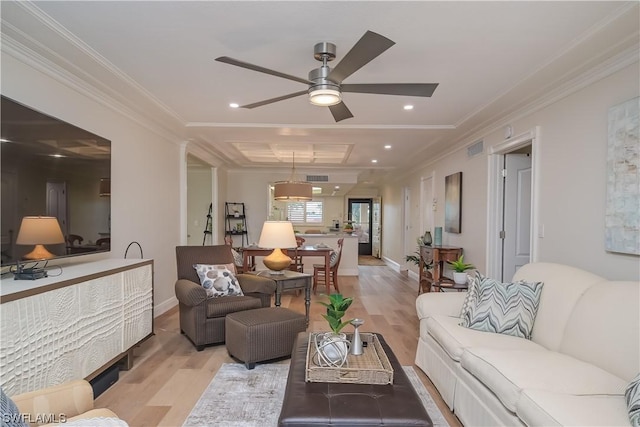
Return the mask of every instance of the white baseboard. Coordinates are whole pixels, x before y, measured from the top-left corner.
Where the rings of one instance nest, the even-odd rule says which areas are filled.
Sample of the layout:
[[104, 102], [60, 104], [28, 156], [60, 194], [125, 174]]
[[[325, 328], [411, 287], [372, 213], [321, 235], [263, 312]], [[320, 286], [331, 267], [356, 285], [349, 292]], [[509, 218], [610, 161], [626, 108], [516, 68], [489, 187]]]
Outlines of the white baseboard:
[[419, 279], [419, 274], [411, 270], [407, 270], [408, 272], [408, 276], [411, 278], [416, 280], [417, 282]]
[[383, 255], [382, 259], [387, 265], [389, 267], [398, 272], [403, 272], [407, 270], [405, 266], [399, 264], [391, 259], [384, 256]]
[[178, 305], [178, 301], [176, 297], [174, 296], [167, 300], [154, 306], [154, 317], [157, 317], [161, 315]]

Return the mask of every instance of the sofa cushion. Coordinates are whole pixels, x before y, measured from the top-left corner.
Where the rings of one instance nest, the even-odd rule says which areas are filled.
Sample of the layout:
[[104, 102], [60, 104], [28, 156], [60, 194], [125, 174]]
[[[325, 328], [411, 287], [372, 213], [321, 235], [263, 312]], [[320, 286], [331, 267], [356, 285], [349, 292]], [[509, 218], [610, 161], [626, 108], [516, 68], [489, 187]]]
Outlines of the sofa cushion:
[[625, 391], [625, 401], [627, 406], [629, 418], [630, 423], [635, 427], [640, 426], [640, 372], [632, 381], [628, 386]]
[[213, 298], [231, 296], [242, 296], [243, 292], [234, 273], [235, 269], [233, 264], [210, 265], [204, 264], [195, 264], [194, 267], [199, 277], [201, 285], [205, 289], [208, 298]]
[[112, 417], [95, 417], [91, 418], [82, 418], [71, 421], [66, 422], [62, 425], [67, 427], [71, 426], [80, 427], [89, 427], [87, 426], [96, 427], [128, 427], [128, 425], [125, 421], [118, 418]]
[[559, 351], [600, 367], [629, 382], [640, 370], [640, 282], [604, 281], [591, 286], [578, 300], [572, 310], [564, 330], [563, 339]]
[[544, 282], [544, 287], [541, 295], [539, 308], [532, 331], [531, 339], [550, 350], [559, 350], [564, 338], [563, 336], [567, 320], [570, 316], [574, 306], [578, 300], [587, 289], [597, 283], [604, 281], [605, 279], [583, 270], [565, 265], [553, 263], [530, 263], [519, 268], [513, 277], [513, 281], [523, 280], [529, 282]]
[[470, 347], [487, 347], [505, 350], [513, 350], [517, 349], [533, 351], [537, 350], [542, 351], [546, 351], [544, 347], [530, 341], [508, 335], [488, 333], [474, 330], [463, 327], [459, 325], [460, 318], [442, 315], [433, 315], [426, 320], [428, 333], [434, 338], [451, 358], [459, 362], [465, 348]]
[[578, 394], [593, 395], [598, 394], [623, 395], [626, 385], [626, 381], [607, 372], [602, 369], [569, 356], [556, 352], [546, 351], [506, 350], [475, 347], [465, 349], [461, 358], [461, 366], [473, 375], [495, 394], [509, 411], [515, 412], [517, 402], [523, 389], [538, 389], [567, 394]]
[[499, 333], [530, 339], [531, 332], [537, 312], [543, 284], [542, 282], [526, 282], [522, 281], [511, 283], [504, 283], [488, 278], [483, 277], [477, 272], [474, 289], [477, 287], [477, 296], [470, 303], [468, 313], [462, 318], [462, 325], [477, 330]]
[[521, 394], [516, 406], [516, 413], [525, 425], [530, 427], [543, 426], [628, 426], [625, 408], [624, 399], [618, 395], [580, 395], [564, 394], [540, 390], [524, 389]]

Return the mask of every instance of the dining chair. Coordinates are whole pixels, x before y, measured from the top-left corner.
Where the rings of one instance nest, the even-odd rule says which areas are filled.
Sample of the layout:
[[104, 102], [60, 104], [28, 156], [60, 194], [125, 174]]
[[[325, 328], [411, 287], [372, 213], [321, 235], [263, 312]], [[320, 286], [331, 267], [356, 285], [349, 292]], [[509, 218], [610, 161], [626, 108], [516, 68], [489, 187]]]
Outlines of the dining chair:
[[305, 239], [296, 235], [296, 240], [297, 246], [292, 255], [290, 255], [292, 259], [291, 264], [289, 268], [292, 271], [303, 272], [303, 267], [302, 256], [297, 253], [297, 249], [303, 246]]
[[332, 284], [337, 292], [340, 293], [338, 281], [338, 272], [344, 239], [340, 238], [337, 242], [337, 249], [332, 253], [328, 273], [326, 270], [325, 264], [313, 264], [314, 271], [313, 291], [315, 295], [318, 284], [324, 284], [328, 295]]

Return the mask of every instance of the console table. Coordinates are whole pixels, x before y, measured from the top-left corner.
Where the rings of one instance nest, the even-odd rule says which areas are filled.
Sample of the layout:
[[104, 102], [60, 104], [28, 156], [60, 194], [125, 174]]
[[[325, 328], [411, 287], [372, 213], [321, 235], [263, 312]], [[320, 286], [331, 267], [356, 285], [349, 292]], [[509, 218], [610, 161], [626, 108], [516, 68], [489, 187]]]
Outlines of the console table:
[[[451, 280], [443, 276], [444, 264], [445, 261], [453, 261], [459, 258], [462, 253], [462, 247], [444, 246], [428, 246], [420, 245], [419, 273], [419, 282], [418, 293], [425, 292], [430, 292], [432, 287], [439, 287], [443, 281], [451, 282]], [[424, 267], [429, 264], [433, 264], [433, 272], [429, 273], [425, 272]]]
[[[91, 380], [113, 364], [122, 360], [127, 368], [132, 366], [133, 348], [153, 334], [153, 260], [106, 259], [93, 262], [62, 266], [61, 275], [34, 280], [14, 280], [12, 276], [2, 279], [0, 289], [0, 352], [2, 364], [0, 383], [8, 395], [19, 394], [77, 379]], [[55, 274], [55, 269], [51, 269], [49, 274]]]

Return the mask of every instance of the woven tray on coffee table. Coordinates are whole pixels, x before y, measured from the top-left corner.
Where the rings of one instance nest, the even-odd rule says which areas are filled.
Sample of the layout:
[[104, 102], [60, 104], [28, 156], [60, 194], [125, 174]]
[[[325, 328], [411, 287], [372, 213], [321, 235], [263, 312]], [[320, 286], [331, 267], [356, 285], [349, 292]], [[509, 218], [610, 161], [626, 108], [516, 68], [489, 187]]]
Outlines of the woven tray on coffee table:
[[[319, 366], [315, 363], [317, 350], [315, 344], [315, 340], [318, 333], [310, 333], [307, 351], [305, 381], [310, 382], [344, 383], [361, 384], [393, 384], [393, 369], [385, 352], [377, 336], [372, 333], [360, 333], [361, 339], [367, 345], [363, 349], [363, 354], [356, 356], [349, 353], [346, 364], [341, 367], [327, 367]], [[352, 340], [352, 334], [348, 334], [348, 339]]]

